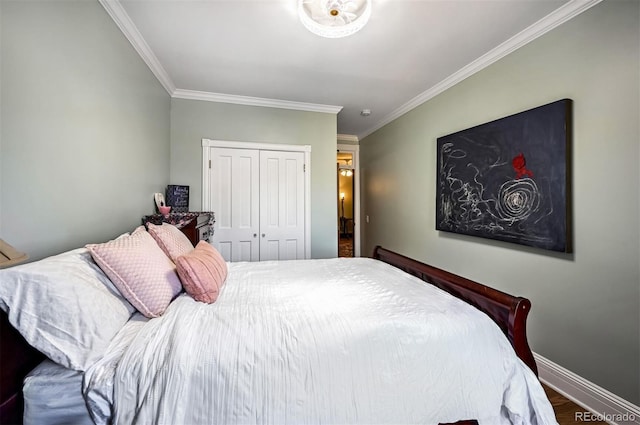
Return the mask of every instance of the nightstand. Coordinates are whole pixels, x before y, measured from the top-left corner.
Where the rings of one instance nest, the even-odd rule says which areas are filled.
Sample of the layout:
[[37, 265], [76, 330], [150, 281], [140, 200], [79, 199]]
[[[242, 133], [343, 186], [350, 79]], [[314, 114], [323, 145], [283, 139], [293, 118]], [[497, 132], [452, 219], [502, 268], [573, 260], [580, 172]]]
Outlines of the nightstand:
[[215, 217], [213, 212], [187, 212], [185, 213], [171, 213], [167, 215], [157, 214], [150, 215], [142, 217], [142, 223], [146, 228], [148, 223], [152, 223], [158, 225], [165, 223], [173, 224], [184, 233], [194, 246], [201, 240], [205, 240], [209, 241], [213, 233], [213, 225], [215, 222]]
[[25, 261], [29, 258], [28, 255], [17, 250], [12, 246], [0, 239], [0, 268], [4, 268], [12, 266], [20, 263]]

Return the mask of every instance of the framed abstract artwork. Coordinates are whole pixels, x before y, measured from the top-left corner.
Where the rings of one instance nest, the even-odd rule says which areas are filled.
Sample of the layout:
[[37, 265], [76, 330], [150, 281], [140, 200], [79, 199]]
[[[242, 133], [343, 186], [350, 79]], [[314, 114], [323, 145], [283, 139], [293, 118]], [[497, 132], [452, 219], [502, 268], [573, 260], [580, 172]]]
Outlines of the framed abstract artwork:
[[572, 100], [564, 99], [558, 101], [438, 138], [437, 149], [436, 229], [444, 231], [515, 243], [553, 251], [572, 252], [570, 171], [572, 126]]

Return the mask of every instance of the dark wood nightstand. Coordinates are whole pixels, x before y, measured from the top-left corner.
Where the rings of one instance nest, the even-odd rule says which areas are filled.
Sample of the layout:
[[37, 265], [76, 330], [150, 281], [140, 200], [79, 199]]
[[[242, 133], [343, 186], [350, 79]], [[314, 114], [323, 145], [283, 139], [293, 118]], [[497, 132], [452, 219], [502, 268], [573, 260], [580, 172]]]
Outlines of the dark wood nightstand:
[[157, 214], [150, 215], [142, 217], [142, 223], [146, 228], [148, 223], [152, 223], [160, 226], [163, 222], [175, 225], [184, 233], [194, 246], [201, 240], [209, 240], [213, 233], [213, 225], [215, 222], [215, 217], [213, 212], [188, 212], [186, 213], [171, 213], [167, 215]]

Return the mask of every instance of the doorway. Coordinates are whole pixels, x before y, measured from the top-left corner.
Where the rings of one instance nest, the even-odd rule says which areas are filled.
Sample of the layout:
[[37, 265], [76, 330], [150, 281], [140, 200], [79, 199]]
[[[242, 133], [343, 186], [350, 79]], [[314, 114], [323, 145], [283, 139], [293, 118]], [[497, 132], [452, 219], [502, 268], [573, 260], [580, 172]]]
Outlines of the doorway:
[[338, 257], [356, 257], [360, 256], [359, 243], [359, 200], [358, 149], [358, 145], [338, 145], [336, 161], [338, 209], [337, 213], [338, 221]]

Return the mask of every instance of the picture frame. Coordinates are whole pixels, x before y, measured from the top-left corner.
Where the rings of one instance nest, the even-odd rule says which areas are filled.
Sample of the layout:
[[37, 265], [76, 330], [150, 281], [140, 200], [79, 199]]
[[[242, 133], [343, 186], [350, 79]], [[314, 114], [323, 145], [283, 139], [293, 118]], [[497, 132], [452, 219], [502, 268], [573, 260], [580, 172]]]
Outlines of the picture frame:
[[571, 177], [572, 99], [563, 99], [438, 138], [437, 151], [436, 230], [480, 237], [566, 253], [572, 252], [571, 199]]
[[189, 186], [183, 185], [168, 185], [166, 189], [166, 205], [172, 208], [172, 213], [185, 213], [189, 211]]

